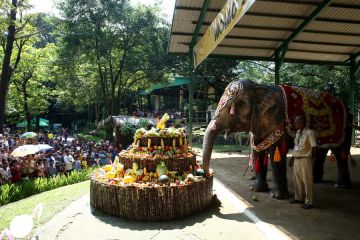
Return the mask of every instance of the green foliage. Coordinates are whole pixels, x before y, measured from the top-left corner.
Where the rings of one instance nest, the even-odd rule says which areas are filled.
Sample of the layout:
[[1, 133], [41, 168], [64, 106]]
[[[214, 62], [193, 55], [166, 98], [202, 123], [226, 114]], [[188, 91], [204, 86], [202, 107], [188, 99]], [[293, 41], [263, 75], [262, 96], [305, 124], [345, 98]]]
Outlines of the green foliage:
[[[56, 93], [54, 87], [54, 79], [51, 72], [54, 71], [53, 62], [56, 56], [56, 46], [53, 44], [47, 44], [46, 47], [39, 49], [32, 46], [24, 46], [22, 53], [22, 60], [14, 73], [9, 90], [9, 98], [7, 104], [7, 115], [17, 115], [19, 119], [24, 119], [25, 111], [24, 104], [28, 104], [28, 111], [35, 115], [35, 116], [43, 113], [47, 111], [50, 104], [50, 101]], [[27, 98], [24, 98], [25, 94]]]
[[81, 1], [63, 0], [59, 5], [64, 17], [62, 44], [59, 61], [59, 74], [64, 92], [72, 92], [72, 98], [62, 100], [69, 103], [73, 101], [79, 109], [90, 106], [95, 106], [96, 119], [110, 115], [119, 114], [120, 110], [125, 108], [129, 111], [134, 107], [133, 103], [137, 96], [136, 92], [149, 86], [155, 82], [166, 81], [172, 69], [172, 63], [175, 58], [166, 54], [169, 28], [169, 24], [159, 17], [159, 10], [155, 7], [147, 7], [139, 5], [135, 7], [131, 6], [128, 1], [122, 0], [97, 1], [85, 0]]
[[129, 135], [133, 136], [136, 130], [134, 126], [132, 124], [126, 123], [120, 128], [120, 133], [123, 135]]
[[138, 124], [136, 128], [138, 129], [142, 128], [146, 128], [149, 124], [150, 122], [146, 119], [140, 119]]
[[78, 171], [72, 171], [68, 176], [62, 175], [58, 175], [54, 177], [50, 178], [37, 178], [32, 180], [28, 180], [17, 184], [7, 184], [0, 186], [0, 206], [22, 199], [26, 198], [32, 195], [47, 191], [64, 186], [88, 180], [93, 169], [90, 168], [88, 169], [77, 172]]
[[[205, 63], [200, 66], [197, 72], [200, 76], [195, 84], [200, 89], [207, 89], [207, 87], [214, 87], [216, 95], [212, 98], [204, 98], [204, 100], [196, 101], [197, 107], [205, 110], [207, 106], [219, 100], [225, 88], [229, 82], [237, 80], [249, 80], [260, 83], [274, 84], [274, 71], [275, 65], [271, 62], [247, 61], [243, 61], [239, 62], [235, 60], [208, 59]], [[280, 75], [281, 83], [309, 88], [321, 91], [328, 91], [343, 101], [347, 106], [349, 103], [349, 71], [348, 67], [334, 66], [295, 64], [285, 63], [281, 69]], [[356, 102], [358, 106], [360, 101], [360, 96], [356, 95]]]
[[[348, 67], [336, 66], [319, 66], [315, 65], [295, 64], [285, 64], [281, 73], [281, 81], [286, 84], [300, 86], [321, 91], [327, 91], [331, 93], [341, 99], [345, 104], [345, 105], [349, 104], [349, 72]], [[357, 103], [360, 99], [357, 95]]]

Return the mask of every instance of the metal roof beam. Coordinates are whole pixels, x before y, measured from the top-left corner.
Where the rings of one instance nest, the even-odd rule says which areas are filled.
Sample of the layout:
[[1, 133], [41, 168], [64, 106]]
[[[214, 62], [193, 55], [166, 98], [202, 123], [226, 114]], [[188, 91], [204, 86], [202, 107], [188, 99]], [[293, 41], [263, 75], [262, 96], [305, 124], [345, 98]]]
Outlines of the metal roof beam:
[[295, 39], [301, 32], [303, 32], [306, 27], [328, 6], [329, 6], [332, 0], [324, 0], [302, 23], [283, 43], [275, 52], [275, 56], [276, 56], [280, 57], [279, 61], [282, 62], [285, 56], [289, 43]]
[[316, 21], [326, 22], [337, 23], [352, 24], [360, 24], [360, 21], [355, 20], [339, 19], [323, 18], [316, 18]]
[[[354, 47], [360, 47], [360, 44], [349, 44], [345, 43], [329, 42], [312, 41], [302, 40], [293, 40], [292, 42], [294, 43], [320, 45], [335, 46]], [[230, 35], [227, 35], [225, 39], [229, 39], [248, 40], [259, 41], [278, 42], [282, 42], [286, 40], [287, 39], [282, 38], [278, 38], [254, 37]], [[172, 35], [175, 36], [190, 36], [194, 35], [192, 33], [180, 32], [173, 32]], [[198, 34], [198, 36], [203, 36], [203, 34]]]
[[[273, 2], [280, 3], [297, 4], [306, 5], [319, 6], [319, 3], [313, 2], [302, 1], [286, 0], [257, 0], [257, 2]], [[343, 4], [337, 3], [333, 3], [329, 5], [329, 7], [336, 8], [356, 9], [360, 9], [360, 5]], [[195, 7], [180, 6], [176, 6], [175, 9], [178, 10], [200, 11], [201, 11], [201, 8]], [[213, 8], [208, 8], [207, 12], [214, 12], [218, 13], [221, 9]]]
[[[267, 26], [256, 26], [240, 24], [238, 24], [234, 26], [234, 28], [249, 29], [259, 30], [280, 31], [292, 32], [296, 30], [296, 28], [292, 28]], [[343, 35], [347, 36], [360, 37], [360, 34], [356, 33], [346, 32], [337, 32], [318, 30], [311, 30], [305, 29], [307, 30], [303, 30], [303, 32], [320, 34], [335, 35]], [[212, 23], [207, 22], [203, 22], [203, 25], [207, 26], [211, 24]], [[197, 21], [192, 21], [192, 24], [197, 24]]]
[[201, 10], [196, 26], [192, 37], [191, 44], [190, 48], [193, 48], [195, 46], [198, 36], [199, 33], [204, 20], [204, 18], [208, 10], [208, 8], [210, 0], [205, 0], [201, 9]]
[[[321, 65], [342, 66], [349, 66], [349, 63], [346, 61], [343, 62], [339, 61], [323, 61], [311, 60], [291, 59], [288, 58], [283, 60], [286, 63], [298, 63], [302, 64]], [[208, 58], [221, 58], [225, 59], [242, 60], [266, 61], [274, 62], [274, 59], [270, 57], [262, 57], [250, 56], [232, 55], [212, 54], [210, 54]], [[170, 55], [180, 55], [184, 56], [189, 54], [182, 52], [171, 52]]]
[[[292, 32], [296, 30], [296, 28], [292, 28], [271, 26], [258, 26], [252, 25], [238, 24], [234, 26], [234, 28], [249, 29], [259, 30], [280, 31]], [[360, 35], [360, 34], [348, 32], [337, 32], [318, 30], [309, 30], [307, 29], [302, 32], [314, 33], [321, 34], [325, 34], [342, 35], [359, 37]], [[203, 25], [206, 26], [210, 25], [212, 23], [207, 22], [203, 22]], [[196, 21], [192, 21], [192, 24], [196, 24], [197, 23]]]
[[[303, 1], [299, 0], [295, 1], [297, 0], [258, 0], [256, 1], [262, 2], [266, 2], [283, 3], [293, 4], [310, 5], [314, 5], [316, 6], [320, 4], [316, 2]], [[331, 6], [329, 7], [340, 8], [358, 9], [360, 9], [360, 5], [343, 4], [339, 3], [333, 3], [329, 5]]]
[[[251, 11], [247, 12], [245, 16], [253, 16], [262, 17], [277, 18], [294, 19], [307, 21], [308, 17], [304, 16], [299, 16], [287, 14], [266, 13], [254, 12]], [[360, 24], [360, 21], [343, 19], [323, 18], [317, 18], [316, 21], [329, 22], [341, 23], [350, 24]], [[176, 10], [201, 11], [201, 9], [200, 8], [188, 7], [183, 7], [180, 6], [176, 7]], [[222, 9], [208, 9], [207, 13], [208, 12], [212, 12], [217, 13]], [[320, 8], [324, 4], [320, 4], [314, 11], [315, 11]], [[329, 0], [324, 0], [327, 1]]]
[[[344, 66], [349, 66], [349, 64], [345, 62], [331, 61], [323, 61], [294, 59], [285, 59], [284, 62], [289, 63], [312, 64], [310, 65], [325, 65]], [[242, 60], [246, 60], [263, 61], [267, 61], [274, 62], [274, 59], [269, 57], [262, 57], [246, 56], [226, 55], [216, 54], [213, 54], [209, 55], [209, 58], [221, 58], [225, 59]]]
[[360, 57], [360, 51], [354, 54], [353, 55], [355, 60], [359, 57]]
[[360, 34], [356, 33], [346, 32], [335, 32], [319, 30], [304, 30], [303, 32], [319, 34], [334, 35], [348, 36], [353, 37], [360, 37]]
[[360, 5], [355, 5], [343, 4], [333, 3], [329, 5], [331, 6], [330, 7], [338, 8], [342, 8], [355, 9], [359, 10], [360, 9]]
[[[244, 49], [263, 50], [268, 50], [273, 51], [278, 49], [275, 47], [269, 47], [257, 46], [239, 45], [223, 44], [219, 44], [218, 47], [229, 48], [240, 49]], [[348, 56], [352, 53], [337, 52], [333, 51], [323, 51], [313, 50], [297, 49], [293, 49], [289, 48], [288, 51], [297, 52], [311, 53], [320, 54], [324, 54], [343, 55]], [[179, 44], [190, 45], [189, 43], [185, 42], [179, 42]]]
[[256, 1], [262, 2], [266, 2], [283, 3], [295, 4], [308, 5], [318, 5], [318, 3], [314, 2], [305, 1], [299, 0], [258, 0]]

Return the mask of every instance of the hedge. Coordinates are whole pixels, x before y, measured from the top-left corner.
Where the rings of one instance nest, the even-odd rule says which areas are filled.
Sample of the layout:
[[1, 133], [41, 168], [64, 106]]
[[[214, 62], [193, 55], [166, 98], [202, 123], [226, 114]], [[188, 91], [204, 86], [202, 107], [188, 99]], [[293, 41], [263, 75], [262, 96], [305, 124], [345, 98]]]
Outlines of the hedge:
[[17, 184], [6, 184], [0, 186], [0, 207], [9, 203], [17, 201], [39, 193], [47, 191], [58, 188], [64, 186], [88, 180], [93, 169], [89, 168], [84, 170], [79, 171], [72, 171], [68, 176], [64, 175], [57, 175], [53, 177], [49, 178], [38, 178], [27, 180]]

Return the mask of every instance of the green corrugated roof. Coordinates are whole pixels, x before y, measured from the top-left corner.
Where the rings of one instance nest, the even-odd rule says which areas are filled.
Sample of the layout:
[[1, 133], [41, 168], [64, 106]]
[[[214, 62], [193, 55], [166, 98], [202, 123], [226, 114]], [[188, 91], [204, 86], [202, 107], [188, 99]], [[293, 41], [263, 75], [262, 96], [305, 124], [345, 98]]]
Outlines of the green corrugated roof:
[[176, 77], [168, 83], [166, 84], [157, 84], [152, 87], [148, 89], [142, 90], [140, 93], [140, 95], [148, 95], [157, 90], [174, 87], [184, 85], [188, 85], [190, 81], [189, 78], [185, 77]]
[[[42, 127], [48, 127], [49, 125], [49, 120], [41, 118], [39, 120], [39, 126]], [[25, 121], [21, 122], [20, 122], [16, 124], [16, 127], [23, 128], [27, 127], [27, 122]], [[31, 121], [31, 123], [34, 127], [36, 124], [36, 118], [34, 118]]]

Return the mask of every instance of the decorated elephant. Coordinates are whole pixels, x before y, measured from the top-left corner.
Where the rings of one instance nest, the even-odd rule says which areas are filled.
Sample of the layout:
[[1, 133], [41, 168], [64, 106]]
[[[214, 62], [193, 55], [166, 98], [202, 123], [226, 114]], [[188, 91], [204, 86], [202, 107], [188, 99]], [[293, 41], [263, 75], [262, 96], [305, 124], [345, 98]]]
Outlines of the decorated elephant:
[[352, 121], [352, 117], [342, 102], [327, 92], [319, 92], [297, 87], [285, 85], [264, 85], [245, 80], [230, 83], [225, 90], [220, 100], [213, 118], [207, 127], [203, 143], [203, 168], [208, 173], [212, 150], [216, 136], [223, 132], [228, 133], [240, 131], [248, 131], [252, 133], [254, 146], [253, 155], [256, 160], [254, 166], [256, 174], [256, 182], [253, 187], [253, 191], [269, 191], [266, 179], [268, 163], [272, 165], [273, 178], [275, 184], [272, 196], [280, 199], [288, 196], [286, 169], [286, 156], [288, 149], [292, 147], [293, 139], [296, 133], [294, 125], [296, 115], [302, 115], [306, 117], [307, 126], [317, 132], [317, 138], [318, 152], [315, 157], [313, 172], [315, 181], [322, 181], [324, 162], [327, 152], [330, 148], [337, 160], [338, 172], [336, 184], [343, 187], [350, 185], [350, 179], [348, 167], [348, 155], [351, 143], [351, 125], [347, 123]]

